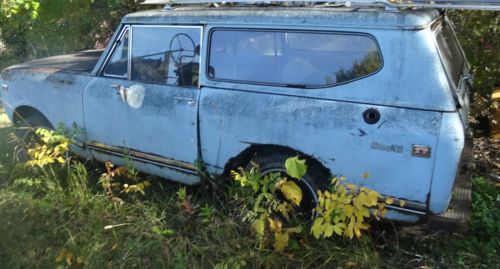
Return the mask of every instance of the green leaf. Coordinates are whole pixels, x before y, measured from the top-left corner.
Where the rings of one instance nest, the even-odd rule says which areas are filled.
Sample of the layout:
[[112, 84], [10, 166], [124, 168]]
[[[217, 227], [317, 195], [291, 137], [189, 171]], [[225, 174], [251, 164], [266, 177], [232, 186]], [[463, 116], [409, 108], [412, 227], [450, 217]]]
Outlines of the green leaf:
[[299, 234], [301, 233], [303, 229], [302, 226], [298, 226], [294, 227], [288, 228], [285, 229], [286, 233], [290, 234], [293, 233]]
[[156, 234], [161, 234], [161, 229], [157, 226], [153, 226], [155, 227], [152, 227], [151, 231]]
[[175, 230], [170, 229], [166, 229], [164, 230], [160, 233], [166, 236], [174, 235], [176, 233]]
[[345, 230], [345, 225], [344, 223], [340, 223], [333, 226], [333, 228], [335, 233], [340, 236], [342, 235], [344, 228]]
[[262, 219], [258, 219], [253, 222], [253, 227], [255, 231], [259, 236], [263, 237], [265, 232], [265, 221]]
[[329, 223], [325, 223], [324, 226], [324, 237], [327, 238], [332, 236], [335, 228], [334, 225], [333, 225]]
[[275, 233], [275, 242], [273, 246], [276, 251], [281, 252], [288, 246], [289, 237], [288, 233]]
[[320, 217], [314, 221], [314, 222], [311, 228], [311, 232], [316, 239], [319, 239], [323, 233], [324, 229], [324, 227], [323, 223], [324, 219]]
[[307, 170], [307, 165], [305, 164], [305, 160], [299, 160], [298, 156], [294, 157], [292, 157], [287, 159], [285, 163], [285, 166], [287, 174], [292, 177], [298, 179], [300, 179], [306, 174]]

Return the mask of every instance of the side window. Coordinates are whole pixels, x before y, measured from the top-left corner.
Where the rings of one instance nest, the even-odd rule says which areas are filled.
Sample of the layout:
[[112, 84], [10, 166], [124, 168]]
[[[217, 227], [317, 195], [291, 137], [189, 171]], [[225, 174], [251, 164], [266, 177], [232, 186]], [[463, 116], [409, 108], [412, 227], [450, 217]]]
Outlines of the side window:
[[199, 72], [201, 28], [197, 27], [173, 27], [151, 26], [136, 26], [132, 28], [132, 45], [131, 76], [132, 80], [141, 82], [189, 87], [196, 87], [198, 84]]
[[208, 75], [211, 79], [264, 84], [305, 88], [325, 87], [354, 80], [377, 72], [382, 66], [382, 59], [377, 42], [371, 36], [364, 34], [295, 31], [283, 30], [218, 29], [211, 32]]
[[128, 77], [128, 64], [129, 38], [129, 32], [128, 28], [122, 36], [104, 70], [104, 75], [113, 77], [126, 78]]
[[463, 67], [465, 63], [465, 58], [462, 53], [460, 46], [454, 35], [453, 31], [450, 25], [445, 22], [436, 32], [436, 39], [440, 55], [446, 69], [454, 84], [458, 86], [460, 79]]

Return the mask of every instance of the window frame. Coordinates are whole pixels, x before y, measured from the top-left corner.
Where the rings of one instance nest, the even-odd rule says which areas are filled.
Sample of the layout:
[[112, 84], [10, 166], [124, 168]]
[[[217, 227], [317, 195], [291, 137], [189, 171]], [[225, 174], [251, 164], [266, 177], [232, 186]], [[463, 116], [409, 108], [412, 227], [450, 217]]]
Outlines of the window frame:
[[[437, 23], [430, 28], [433, 32], [434, 43], [442, 66], [445, 72], [450, 85], [455, 90], [460, 89], [462, 82], [462, 78], [464, 74], [464, 70], [468, 63], [465, 53], [456, 35], [455, 30], [451, 24], [447, 19], [444, 18], [435, 22]], [[449, 27], [454, 40], [451, 42], [455, 42], [458, 47], [458, 49], [463, 61], [460, 68], [459, 73], [459, 77], [455, 78], [447, 64], [448, 59], [443, 55], [438, 39], [438, 35], [439, 31], [443, 31], [445, 26]]]
[[[115, 40], [112, 48], [107, 56], [99, 75], [103, 77], [113, 78], [124, 79], [128, 81], [132, 81], [132, 70], [133, 30], [135, 28], [184, 28], [199, 29], [199, 41], [200, 47], [199, 64], [198, 71], [201, 76], [201, 69], [203, 62], [202, 53], [204, 44], [203, 43], [203, 26], [199, 25], [170, 25], [148, 24], [143, 25], [125, 25]], [[116, 40], [121, 40], [127, 31], [129, 31], [128, 42], [128, 48], [127, 75], [126, 77], [118, 76], [106, 75], [104, 71], [109, 63], [109, 62], [116, 51], [118, 44]], [[167, 86], [180, 87], [182, 86], [161, 83], [149, 82], [144, 82], [136, 81], [140, 83]], [[198, 85], [188, 88], [200, 88], [200, 81], [198, 81]]]
[[[276, 87], [286, 88], [309, 89], [320, 89], [331, 88], [360, 80], [374, 75], [381, 71], [384, 67], [384, 61], [383, 54], [377, 39], [371, 34], [363, 32], [338, 31], [318, 30], [299, 29], [281, 28], [263, 28], [231, 27], [212, 27], [208, 33], [207, 48], [207, 53], [205, 67], [205, 76], [209, 81], [241, 84]], [[211, 54], [212, 38], [214, 31], [241, 31], [270, 32], [279, 32], [286, 33], [284, 32], [303, 33], [328, 34], [339, 35], [362, 36], [370, 38], [374, 43], [377, 49], [378, 54], [380, 58], [380, 67], [375, 71], [366, 75], [349, 80], [328, 85], [318, 86], [311, 86], [305, 85], [305, 88], [300, 85], [273, 83], [260, 82], [228, 79], [220, 79], [209, 76]]]
[[[117, 36], [113, 42], [113, 45], [106, 56], [106, 58], [99, 73], [99, 76], [104, 77], [129, 80], [130, 74], [130, 58], [131, 46], [130, 48], [131, 42], [131, 30], [130, 32], [131, 27], [129, 25], [125, 25], [118, 36]], [[129, 34], [128, 41], [128, 47], [129, 49], [127, 63], [127, 75], [125, 76], [121, 76], [106, 74], [105, 71], [112, 57], [116, 51], [118, 46], [119, 46], [118, 41], [122, 39], [127, 32], [127, 30]]]

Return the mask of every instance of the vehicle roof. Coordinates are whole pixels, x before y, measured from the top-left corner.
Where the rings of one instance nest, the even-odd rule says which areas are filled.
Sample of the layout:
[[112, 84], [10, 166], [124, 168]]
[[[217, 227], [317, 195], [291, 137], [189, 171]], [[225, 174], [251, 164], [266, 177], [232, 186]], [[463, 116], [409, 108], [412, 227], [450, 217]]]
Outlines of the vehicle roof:
[[307, 7], [272, 7], [246, 6], [224, 7], [190, 6], [174, 7], [170, 10], [150, 10], [133, 13], [125, 16], [122, 22], [127, 23], [152, 24], [161, 23], [204, 24], [210, 23], [225, 24], [258, 24], [289, 25], [310, 25], [361, 28], [380, 28], [413, 30], [425, 28], [440, 16], [440, 12], [434, 9], [416, 10], [386, 10], [382, 8], [350, 8], [315, 6]]

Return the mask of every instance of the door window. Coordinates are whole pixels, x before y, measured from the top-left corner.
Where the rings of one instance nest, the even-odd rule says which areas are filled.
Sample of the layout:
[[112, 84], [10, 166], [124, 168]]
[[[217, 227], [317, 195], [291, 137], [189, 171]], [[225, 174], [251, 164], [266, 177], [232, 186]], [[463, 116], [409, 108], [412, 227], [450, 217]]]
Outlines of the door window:
[[188, 87], [198, 87], [201, 34], [201, 27], [173, 27], [151, 26], [134, 26], [132, 29], [132, 49], [131, 72], [131, 79], [140, 82]]

